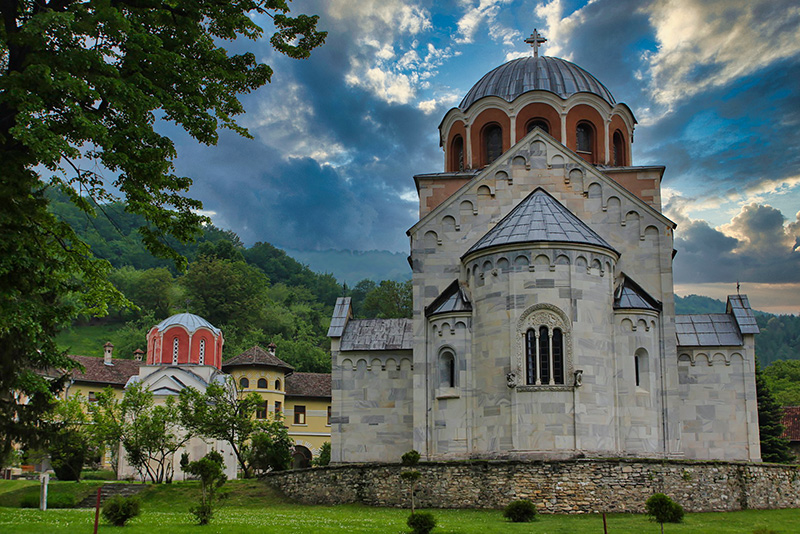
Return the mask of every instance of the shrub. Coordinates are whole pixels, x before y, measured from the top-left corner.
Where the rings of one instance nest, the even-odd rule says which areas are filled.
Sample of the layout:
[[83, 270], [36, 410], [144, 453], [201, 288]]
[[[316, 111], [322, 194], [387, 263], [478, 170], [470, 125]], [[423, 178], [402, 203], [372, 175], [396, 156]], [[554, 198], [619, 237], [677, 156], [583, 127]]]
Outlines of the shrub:
[[83, 471], [82, 476], [82, 480], [89, 481], [111, 481], [116, 480], [116, 473], [111, 470], [93, 470], [91, 471]]
[[128, 520], [140, 514], [140, 501], [134, 497], [129, 497], [115, 496], [104, 503], [102, 509], [102, 515], [106, 520], [115, 526], [124, 526]]
[[419, 512], [417, 513], [412, 513], [407, 520], [407, 524], [412, 530], [412, 534], [427, 534], [436, 527], [436, 520], [432, 513], [426, 512]]
[[529, 500], [524, 499], [513, 501], [506, 506], [503, 512], [503, 516], [507, 519], [513, 522], [529, 522], [535, 520], [537, 512], [535, 505]]
[[661, 523], [663, 532], [663, 523], [667, 522], [672, 523], [679, 523], [683, 520], [684, 512], [682, 506], [675, 502], [669, 497], [662, 493], [657, 493], [648, 498], [645, 504], [647, 514], [651, 516], [656, 521]]
[[324, 442], [320, 450], [318, 457], [313, 460], [313, 465], [318, 466], [325, 466], [329, 465], [331, 457], [331, 446], [330, 442]]
[[412, 449], [401, 456], [402, 465], [409, 466], [413, 466], [417, 465], [421, 457], [419, 452]]

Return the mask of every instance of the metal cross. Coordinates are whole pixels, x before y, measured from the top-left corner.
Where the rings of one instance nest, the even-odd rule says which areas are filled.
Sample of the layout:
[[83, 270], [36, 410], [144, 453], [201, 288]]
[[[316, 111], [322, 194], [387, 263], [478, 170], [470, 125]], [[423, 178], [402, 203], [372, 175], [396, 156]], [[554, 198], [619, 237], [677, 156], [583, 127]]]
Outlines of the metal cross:
[[548, 40], [538, 33], [537, 29], [534, 29], [533, 34], [524, 41], [527, 43], [533, 48], [534, 57], [538, 57], [538, 47]]

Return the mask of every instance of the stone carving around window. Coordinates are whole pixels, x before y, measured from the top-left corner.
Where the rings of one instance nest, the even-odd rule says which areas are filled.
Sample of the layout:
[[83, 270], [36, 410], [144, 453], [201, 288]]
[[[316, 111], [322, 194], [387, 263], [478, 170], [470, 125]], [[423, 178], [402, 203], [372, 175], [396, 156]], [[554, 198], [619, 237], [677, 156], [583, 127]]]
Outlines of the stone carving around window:
[[529, 308], [521, 315], [517, 325], [517, 333], [516, 360], [513, 371], [516, 376], [516, 391], [562, 390], [576, 387], [572, 353], [571, 323], [564, 312], [554, 305], [546, 304], [538, 304]]

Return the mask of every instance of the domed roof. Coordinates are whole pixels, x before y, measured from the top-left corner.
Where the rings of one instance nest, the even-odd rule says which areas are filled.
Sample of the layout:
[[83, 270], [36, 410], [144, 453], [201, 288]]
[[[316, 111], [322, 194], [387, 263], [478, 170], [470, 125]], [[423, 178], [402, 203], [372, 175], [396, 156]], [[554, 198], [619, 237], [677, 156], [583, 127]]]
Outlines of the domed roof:
[[464, 112], [474, 103], [485, 96], [496, 96], [510, 102], [524, 93], [535, 90], [549, 91], [565, 98], [580, 92], [588, 92], [599, 96], [613, 106], [617, 103], [608, 89], [591, 74], [577, 65], [559, 58], [544, 56], [518, 58], [508, 62], [490, 71], [470, 89], [458, 107]]
[[220, 334], [221, 330], [215, 327], [205, 319], [196, 315], [189, 313], [180, 313], [172, 316], [162, 321], [155, 327], [158, 331], [162, 331], [172, 326], [179, 325], [185, 327], [190, 334], [202, 327], [204, 327], [210, 330], [215, 334]]

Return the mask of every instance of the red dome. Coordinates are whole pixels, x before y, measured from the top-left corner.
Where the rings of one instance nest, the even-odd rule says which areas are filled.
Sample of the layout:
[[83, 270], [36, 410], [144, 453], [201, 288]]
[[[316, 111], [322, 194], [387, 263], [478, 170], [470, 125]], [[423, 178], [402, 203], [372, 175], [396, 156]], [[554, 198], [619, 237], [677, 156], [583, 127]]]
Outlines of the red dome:
[[203, 318], [189, 313], [175, 315], [163, 321], [151, 329], [147, 337], [147, 365], [210, 365], [220, 369], [222, 360], [222, 349], [224, 341], [221, 330], [216, 328]]

